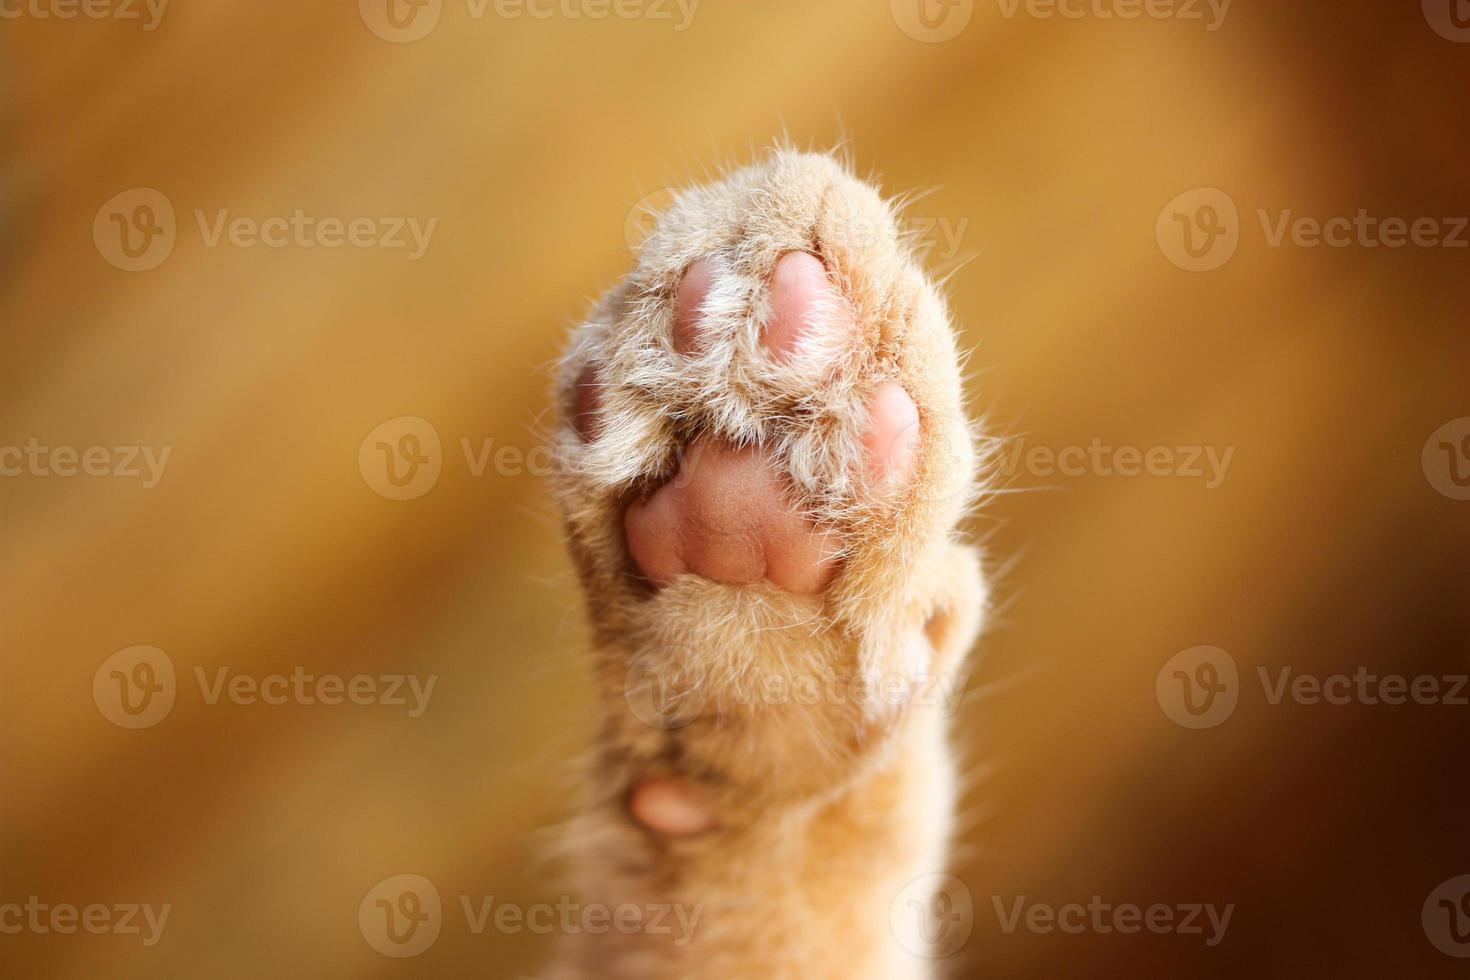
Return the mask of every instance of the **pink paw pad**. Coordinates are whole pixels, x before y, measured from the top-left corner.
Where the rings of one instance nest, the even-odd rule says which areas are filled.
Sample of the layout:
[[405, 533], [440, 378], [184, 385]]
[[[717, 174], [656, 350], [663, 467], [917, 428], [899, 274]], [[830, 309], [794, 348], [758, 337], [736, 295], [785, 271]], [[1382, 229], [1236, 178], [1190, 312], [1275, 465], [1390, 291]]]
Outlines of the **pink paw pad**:
[[[816, 528], [797, 511], [782, 472], [754, 447], [738, 447], [714, 440], [701, 440], [690, 447], [675, 478], [627, 507], [623, 519], [628, 552], [641, 575], [655, 587], [665, 586], [681, 575], [691, 574], [726, 584], [769, 582], [796, 594], [820, 594], [834, 577], [842, 541], [836, 533]], [[778, 259], [769, 281], [769, 314], [762, 341], [777, 359], [792, 357], [813, 339], [813, 331], [855, 334], [854, 325], [822, 261], [808, 252], [790, 252]], [[878, 385], [868, 397], [868, 428], [862, 439], [865, 462], [874, 484], [882, 489], [903, 485], [912, 477], [918, 457], [919, 411], [901, 384], [891, 381]], [[687, 268], [677, 289], [672, 344], [684, 356], [698, 354], [704, 344], [702, 314], [716, 272], [712, 260], [700, 259]], [[596, 438], [596, 376], [586, 371], [578, 384], [575, 423], [583, 438]]]

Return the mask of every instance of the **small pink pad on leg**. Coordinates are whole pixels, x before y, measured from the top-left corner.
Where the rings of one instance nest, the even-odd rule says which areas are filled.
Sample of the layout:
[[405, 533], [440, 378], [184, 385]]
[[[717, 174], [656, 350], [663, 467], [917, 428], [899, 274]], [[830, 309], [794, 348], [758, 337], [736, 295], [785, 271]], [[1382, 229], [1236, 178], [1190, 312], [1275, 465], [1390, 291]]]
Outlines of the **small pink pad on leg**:
[[635, 786], [629, 801], [630, 812], [639, 823], [656, 832], [675, 837], [695, 836], [714, 828], [715, 822], [701, 794], [681, 781], [664, 778], [650, 778], [642, 781]]

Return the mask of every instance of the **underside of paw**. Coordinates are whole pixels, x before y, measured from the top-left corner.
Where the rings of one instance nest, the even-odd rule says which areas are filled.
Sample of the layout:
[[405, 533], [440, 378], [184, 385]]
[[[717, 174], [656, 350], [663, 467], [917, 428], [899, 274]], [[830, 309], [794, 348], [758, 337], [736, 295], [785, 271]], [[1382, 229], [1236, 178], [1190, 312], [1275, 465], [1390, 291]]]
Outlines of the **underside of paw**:
[[[947, 313], [938, 295], [904, 248], [893, 214], [876, 192], [826, 156], [778, 152], [765, 162], [681, 195], [645, 245], [637, 268], [602, 303], [575, 338], [561, 377], [560, 494], [575, 542], [600, 589], [654, 593], [685, 575], [727, 585], [771, 584], [801, 596], [844, 591], [871, 596], [879, 584], [891, 598], [902, 595], [906, 568], [944, 540], [968, 500], [973, 462]], [[849, 617], [863, 612], [838, 594], [831, 605]]]
[[[556, 489], [611, 687], [620, 666], [636, 661], [658, 674], [695, 672], [705, 713], [698, 722], [649, 740], [618, 706], [626, 690], [607, 690], [613, 728], [633, 763], [625, 796], [644, 825], [705, 828], [690, 802], [736, 786], [746, 798], [785, 798], [841, 780], [894, 720], [891, 711], [820, 705], [799, 716], [787, 706], [766, 706], [750, 692], [762, 679], [808, 675], [826, 684], [875, 683], [919, 676], [936, 664], [934, 618], [955, 604], [951, 533], [971, 498], [974, 458], [950, 320], [944, 303], [906, 247], [894, 213], [877, 192], [828, 156], [777, 151], [759, 163], [679, 195], [643, 246], [637, 265], [599, 304], [575, 335], [559, 376]], [[704, 791], [679, 797], [658, 780], [692, 781], [697, 770]], [[821, 777], [808, 776], [804, 763], [822, 763]], [[639, 792], [640, 779], [660, 789]]]
[[[696, 955], [635, 943], [638, 956], [673, 957], [636, 975], [768, 976], [802, 962], [818, 974], [841, 961], [844, 976], [889, 976], [882, 890], [933, 868], [947, 825], [949, 771], [938, 714], [907, 701], [865, 700], [855, 692], [916, 691], [922, 678], [953, 671], [977, 630], [983, 596], [976, 555], [951, 539], [974, 489], [974, 457], [950, 319], [942, 300], [909, 251], [889, 204], [831, 157], [780, 150], [716, 183], [680, 193], [644, 244], [636, 266], [576, 331], [558, 377], [555, 489], [593, 622], [595, 666], [605, 712], [582, 838], [589, 889], [606, 897], [692, 895], [722, 924]], [[749, 950], [748, 934], [778, 928], [746, 894], [779, 882], [809, 924], [760, 950]], [[851, 882], [830, 874], [834, 838], [862, 855], [865, 872]], [[607, 973], [606, 946], [587, 946], [588, 963]]]

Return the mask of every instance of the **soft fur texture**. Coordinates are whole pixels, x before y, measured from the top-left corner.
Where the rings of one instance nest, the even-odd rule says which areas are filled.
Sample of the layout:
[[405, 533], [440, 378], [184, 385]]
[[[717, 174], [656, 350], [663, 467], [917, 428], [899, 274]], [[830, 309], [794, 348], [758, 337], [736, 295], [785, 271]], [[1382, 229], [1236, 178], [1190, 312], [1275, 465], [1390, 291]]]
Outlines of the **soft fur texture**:
[[[889, 906], [910, 880], [944, 870], [954, 782], [939, 705], [878, 699], [812, 704], [768, 696], [771, 680], [821, 679], [818, 689], [952, 676], [977, 632], [984, 600], [977, 554], [952, 540], [956, 524], [973, 496], [975, 462], [948, 313], [879, 194], [831, 157], [782, 149], [712, 185], [682, 192], [643, 246], [635, 269], [601, 301], [574, 337], [558, 378], [557, 474], [555, 486], [594, 630], [594, 664], [603, 700], [602, 739], [586, 781], [590, 798], [567, 834], [581, 901], [606, 905], [684, 903], [701, 911], [690, 943], [644, 932], [568, 936], [555, 976], [664, 978], [927, 977], [932, 963], [903, 949], [889, 926]], [[701, 435], [763, 448], [787, 472], [795, 496], [815, 523], [837, 529], [847, 541], [841, 570], [824, 596], [793, 596], [768, 584], [733, 587], [686, 575], [656, 593], [630, 571], [621, 515], [626, 503], [672, 476], [684, 447]], [[778, 257], [798, 249], [820, 257], [858, 326], [858, 336], [814, 329], [791, 358], [774, 358], [759, 342], [770, 309], [765, 286]], [[914, 479], [894, 492], [871, 486], [861, 460], [866, 393], [884, 379], [902, 382], [920, 410], [920, 458]], [[688, 839], [661, 836], [634, 822], [626, 806], [631, 787], [650, 776], [678, 779], [703, 793], [719, 826]], [[700, 257], [712, 257], [717, 269], [704, 311], [708, 342], [694, 357], [678, 354], [671, 343], [675, 291], [685, 268]], [[649, 675], [685, 698], [676, 723], [649, 724], [634, 707]], [[589, 365], [596, 368], [601, 403], [593, 439], [579, 438], [573, 420], [574, 389]]]

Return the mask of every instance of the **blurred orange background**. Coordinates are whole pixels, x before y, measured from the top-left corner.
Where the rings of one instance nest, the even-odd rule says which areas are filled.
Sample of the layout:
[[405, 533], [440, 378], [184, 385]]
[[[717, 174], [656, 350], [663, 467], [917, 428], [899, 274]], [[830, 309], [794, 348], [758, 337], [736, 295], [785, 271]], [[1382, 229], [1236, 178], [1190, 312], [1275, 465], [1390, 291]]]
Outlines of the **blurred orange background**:
[[[171, 2], [61, 20], [62, 0], [6, 6], [0, 166], [0, 589], [0, 903], [170, 905], [162, 935], [0, 932], [0, 974], [18, 977], [534, 976], [555, 937], [467, 927], [458, 899], [556, 903], [561, 887], [538, 854], [571, 797], [565, 764], [594, 737], [579, 600], [538, 468], [551, 360], [590, 298], [616, 280], [666, 191], [748, 157], [784, 134], [800, 146], [845, 146], [888, 192], [932, 190], [908, 210], [950, 292], [978, 406], [1004, 436], [1002, 487], [971, 523], [992, 554], [1000, 608], [978, 647], [957, 728], [968, 784], [956, 870], [975, 898], [974, 935], [948, 963], [957, 977], [1463, 976], [1420, 915], [1432, 890], [1470, 869], [1467, 706], [1271, 703], [1257, 673], [1455, 675], [1470, 671], [1470, 502], [1457, 498], [1470, 437], [1468, 251], [1442, 243], [1468, 213], [1470, 46], [1450, 3], [1198, 4], [1125, 18], [1126, 0], [1074, 2], [1066, 18], [1023, 0], [848, 0], [556, 1]], [[995, 911], [1025, 901], [1235, 905], [1223, 936], [1005, 931]], [[434, 676], [428, 705], [257, 703], [203, 694], [224, 675]], [[407, 872], [430, 878], [446, 906], [438, 941], [411, 960], [381, 956], [358, 928], [358, 905], [377, 882]], [[1240, 670], [1235, 712], [1207, 728], [1176, 725], [1165, 708], [1169, 659], [1200, 644], [1223, 648]], [[134, 729], [107, 707], [113, 655], [142, 645], [162, 650], [178, 676], [171, 711]], [[440, 441], [437, 481], [410, 500], [372, 471], [370, 433], [399, 417], [423, 419]], [[1358, 214], [1434, 221], [1441, 245], [1374, 246], [1360, 229], [1338, 248], [1274, 229]], [[1047, 454], [1096, 445], [1113, 461], [1057, 470]], [[326, 248], [331, 222], [363, 217], [359, 243]], [[57, 448], [108, 450], [91, 476]], [[1153, 473], [1118, 473], [1151, 447], [1167, 447]], [[314, 232], [263, 223], [301, 210]]]

